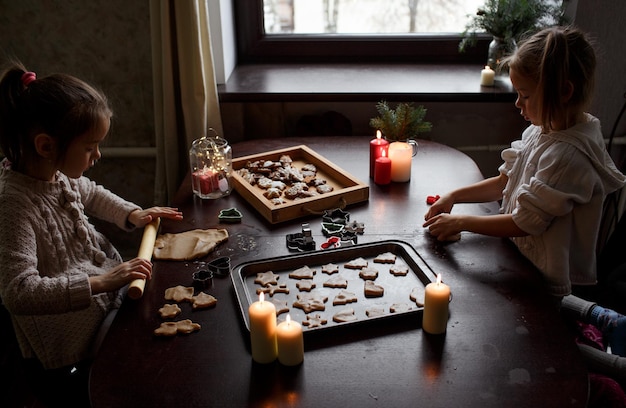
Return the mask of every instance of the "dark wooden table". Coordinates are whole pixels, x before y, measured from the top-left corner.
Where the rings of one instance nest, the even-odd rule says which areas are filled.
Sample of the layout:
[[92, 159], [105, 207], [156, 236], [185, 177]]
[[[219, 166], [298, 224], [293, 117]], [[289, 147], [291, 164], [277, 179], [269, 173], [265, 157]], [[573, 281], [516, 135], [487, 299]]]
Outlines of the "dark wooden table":
[[[359, 244], [395, 238], [410, 243], [435, 272], [441, 272], [453, 292], [447, 333], [442, 336], [427, 336], [421, 329], [419, 319], [393, 319], [379, 325], [363, 325], [305, 339], [305, 364], [292, 369], [276, 363], [262, 366], [251, 361], [249, 338], [230, 279], [215, 279], [209, 292], [219, 300], [216, 309], [193, 312], [183, 304], [183, 316], [201, 324], [203, 329], [190, 335], [162, 339], [152, 334], [161, 321], [157, 311], [164, 303], [164, 289], [176, 285], [191, 286], [191, 274], [199, 267], [197, 262], [155, 262], [154, 275], [140, 300], [125, 299], [91, 371], [90, 388], [93, 407], [354, 407], [581, 407], [587, 404], [587, 376], [581, 358], [558, 312], [554, 309], [534, 267], [522, 257], [508, 240], [464, 233], [460, 242], [438, 243], [422, 227], [427, 197], [483, 178], [474, 162], [461, 152], [433, 142], [420, 141], [420, 149], [413, 161], [411, 182], [378, 187], [369, 179], [368, 139], [359, 136], [303, 139], [289, 138], [238, 143], [232, 147], [236, 157], [302, 144], [306, 144], [370, 186], [370, 201], [348, 207], [351, 219], [366, 223], [364, 235], [359, 236]], [[218, 200], [202, 200], [192, 196], [189, 185], [183, 184], [175, 202], [184, 212], [184, 222], [163, 221], [162, 232], [179, 232], [196, 228], [227, 228], [231, 237], [202, 262], [226, 255], [231, 257], [234, 265], [248, 261], [292, 254], [285, 245], [285, 234], [300, 232], [302, 222], [309, 221], [317, 244], [323, 242], [319, 215], [271, 226], [236, 193]], [[218, 210], [235, 206], [244, 214], [241, 224], [218, 224]], [[457, 205], [453, 211], [477, 214], [496, 214], [497, 203]]]

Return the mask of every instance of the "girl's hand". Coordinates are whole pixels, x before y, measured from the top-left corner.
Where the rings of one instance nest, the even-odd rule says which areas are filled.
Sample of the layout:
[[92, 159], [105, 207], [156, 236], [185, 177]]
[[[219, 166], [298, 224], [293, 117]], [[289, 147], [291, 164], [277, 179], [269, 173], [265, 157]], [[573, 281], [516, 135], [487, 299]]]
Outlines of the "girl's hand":
[[451, 215], [447, 213], [441, 213], [430, 218], [422, 225], [428, 228], [431, 235], [435, 237], [440, 241], [444, 241], [457, 240], [460, 233], [463, 230], [461, 226], [461, 217], [459, 216]]
[[182, 220], [183, 218], [182, 212], [179, 212], [177, 208], [165, 207], [153, 207], [143, 210], [136, 210], [130, 213], [128, 217], [128, 221], [136, 227], [139, 228], [143, 227], [149, 223], [154, 219], [158, 217], [171, 219], [176, 220]]
[[140, 258], [135, 258], [131, 260], [120, 264], [114, 268], [101, 275], [93, 276], [89, 278], [92, 294], [115, 291], [121, 288], [136, 279], [150, 279], [152, 271], [152, 263], [146, 259]]
[[443, 213], [450, 213], [455, 203], [453, 197], [449, 194], [440, 197], [436, 202], [432, 204], [428, 211], [425, 215], [425, 220], [428, 220], [437, 215]]

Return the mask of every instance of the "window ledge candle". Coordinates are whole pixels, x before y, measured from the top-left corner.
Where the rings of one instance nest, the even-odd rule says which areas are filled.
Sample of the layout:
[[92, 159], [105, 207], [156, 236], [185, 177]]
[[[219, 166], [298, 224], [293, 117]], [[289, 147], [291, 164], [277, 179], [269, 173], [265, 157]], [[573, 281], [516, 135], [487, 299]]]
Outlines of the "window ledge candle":
[[494, 85], [495, 77], [495, 71], [493, 70], [487, 65], [487, 67], [486, 65], [482, 71], [481, 69], [481, 83], [480, 81], [481, 86], [492, 86]]
[[370, 178], [374, 178], [375, 168], [375, 164], [376, 160], [383, 155], [384, 152], [386, 156], [386, 154], [389, 146], [389, 142], [382, 138], [382, 134], [380, 130], [377, 130], [376, 134], [376, 138], [370, 141]]
[[252, 358], [255, 362], [264, 364], [273, 362], [277, 357], [276, 322], [276, 309], [273, 303], [264, 300], [264, 293], [260, 293], [258, 301], [251, 304], [248, 310], [250, 330]]
[[304, 359], [304, 348], [302, 327], [298, 322], [292, 321], [290, 315], [288, 314], [285, 321], [278, 325], [276, 331], [277, 346], [278, 352], [278, 359], [281, 364], [288, 366], [293, 366], [301, 364]]
[[428, 333], [433, 334], [441, 334], [446, 331], [449, 314], [450, 288], [441, 281], [441, 274], [438, 274], [436, 282], [428, 284], [425, 289], [422, 329]]

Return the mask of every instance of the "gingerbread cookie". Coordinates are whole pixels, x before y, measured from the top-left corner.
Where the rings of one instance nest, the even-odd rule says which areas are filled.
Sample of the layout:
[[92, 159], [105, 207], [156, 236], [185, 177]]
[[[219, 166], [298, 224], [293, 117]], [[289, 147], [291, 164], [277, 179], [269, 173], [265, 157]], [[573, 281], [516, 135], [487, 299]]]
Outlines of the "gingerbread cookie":
[[350, 303], [357, 302], [357, 298], [355, 294], [351, 292], [345, 291], [347, 290], [343, 290], [338, 294], [336, 295], [333, 301], [333, 305], [344, 305]]
[[316, 273], [317, 272], [313, 269], [312, 269], [307, 266], [303, 266], [303, 267], [297, 269], [290, 273], [289, 272], [289, 277], [293, 279], [313, 279], [313, 278]]
[[327, 320], [323, 318], [320, 314], [316, 313], [314, 314], [310, 314], [306, 315], [306, 320], [302, 321], [302, 325], [307, 326], [311, 328], [319, 327], [327, 324]]
[[197, 295], [192, 297], [192, 309], [199, 309], [210, 308], [216, 306], [217, 300], [215, 297], [204, 292], [201, 292]]
[[301, 291], [310, 292], [314, 287], [315, 289], [316, 285], [313, 280], [309, 279], [302, 279], [304, 280], [300, 280], [296, 283], [296, 287]]
[[305, 313], [309, 313], [313, 311], [325, 311], [325, 302], [329, 299], [325, 296], [321, 295], [317, 295], [305, 293], [297, 295], [297, 301], [293, 303], [293, 307], [302, 309]]
[[403, 264], [401, 265], [395, 265], [391, 267], [390, 267], [389, 271], [392, 275], [397, 276], [405, 276], [408, 274], [409, 270], [408, 266]]
[[411, 307], [405, 303], [396, 303], [392, 305], [391, 304], [390, 311], [392, 313], [403, 313], [408, 311], [411, 310]]
[[359, 275], [363, 280], [375, 280], [378, 276], [378, 270], [374, 268], [369, 267], [365, 267], [360, 270]]
[[385, 314], [385, 310], [382, 308], [374, 307], [373, 307], [366, 309], [365, 313], [369, 318], [381, 316]]
[[364, 295], [369, 298], [372, 297], [382, 297], [384, 294], [384, 289], [381, 285], [376, 285], [373, 281], [369, 280], [365, 280], [364, 291]]
[[185, 287], [181, 285], [177, 285], [179, 286], [168, 288], [165, 291], [165, 300], [173, 300], [176, 302], [191, 301], [194, 291], [193, 287]]
[[359, 257], [346, 263], [344, 266], [349, 269], [360, 269], [364, 268], [368, 266], [368, 261], [361, 257]]
[[154, 330], [154, 334], [158, 336], [173, 336], [177, 334], [177, 333], [188, 334], [201, 329], [201, 324], [195, 323], [188, 319], [179, 321], [175, 322], [166, 322], [162, 323], [158, 328]]
[[289, 309], [287, 301], [276, 299], [274, 299], [274, 298], [270, 300], [274, 305], [276, 308], [276, 314], [279, 315], [283, 313], [285, 313], [289, 311]]
[[387, 263], [391, 264], [395, 263], [396, 259], [396, 255], [390, 252], [387, 252], [380, 254], [372, 261], [375, 263]]
[[177, 304], [166, 304], [161, 308], [159, 310], [160, 316], [163, 318], [172, 318], [183, 312]]
[[422, 307], [424, 306], [424, 291], [418, 287], [414, 287], [411, 292], [409, 296], [410, 299], [414, 302], [415, 302], [417, 306]]
[[341, 288], [346, 289], [348, 285], [348, 281], [340, 274], [339, 274], [332, 277], [323, 283], [324, 288], [325, 287], [336, 288]]
[[343, 309], [336, 313], [333, 317], [333, 321], [340, 323], [345, 322], [355, 321], [359, 319], [356, 317], [354, 309], [353, 309], [349, 307]]
[[271, 284], [275, 285], [279, 282], [276, 281], [281, 277], [277, 274], [276, 274], [272, 271], [268, 271], [264, 272], [258, 273], [254, 281], [254, 283], [259, 284], [264, 287], [266, 287]]
[[286, 284], [282, 283], [284, 284], [279, 284], [275, 285], [271, 284], [266, 287], [260, 288], [256, 290], [256, 293], [259, 294], [263, 292], [268, 294], [272, 297], [275, 293], [283, 293], [287, 294], [289, 293], [289, 289]]
[[339, 266], [333, 263], [329, 263], [327, 264], [322, 266], [321, 270], [323, 271], [321, 272], [326, 274], [331, 275], [338, 272], [339, 270]]

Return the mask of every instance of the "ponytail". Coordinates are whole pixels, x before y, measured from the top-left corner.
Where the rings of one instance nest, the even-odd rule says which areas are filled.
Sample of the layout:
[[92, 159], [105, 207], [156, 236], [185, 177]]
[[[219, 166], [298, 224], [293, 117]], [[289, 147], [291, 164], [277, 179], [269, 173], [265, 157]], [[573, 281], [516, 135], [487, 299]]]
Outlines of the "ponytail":
[[75, 138], [97, 127], [102, 119], [108, 119], [113, 115], [104, 95], [83, 81], [72, 76], [61, 74], [55, 74], [38, 79], [34, 72], [28, 72], [21, 63], [13, 63], [0, 80], [0, 146], [15, 170], [22, 170], [25, 162], [37, 158], [33, 140], [37, 134], [44, 133], [56, 140], [57, 160], [63, 160], [70, 144]]

